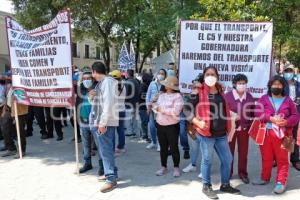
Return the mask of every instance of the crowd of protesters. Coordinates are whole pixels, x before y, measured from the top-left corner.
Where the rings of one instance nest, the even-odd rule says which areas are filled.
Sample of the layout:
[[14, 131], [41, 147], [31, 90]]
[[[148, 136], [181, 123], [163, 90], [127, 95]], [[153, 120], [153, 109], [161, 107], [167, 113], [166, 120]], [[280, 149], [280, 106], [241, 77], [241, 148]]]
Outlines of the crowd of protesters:
[[[117, 187], [118, 171], [114, 157], [126, 154], [126, 137], [137, 138], [149, 144], [145, 146], [148, 150], [155, 149], [160, 153], [161, 166], [155, 174], [160, 177], [168, 173], [168, 157], [171, 156], [173, 161], [173, 177], [181, 177], [181, 172], [186, 173], [197, 171], [198, 164], [199, 176], [203, 184], [203, 194], [212, 199], [219, 198], [211, 185], [211, 170], [215, 151], [221, 164], [220, 168], [221, 182], [220, 191], [232, 194], [241, 194], [239, 190], [230, 185], [230, 180], [233, 175], [233, 162], [236, 145], [238, 149], [238, 174], [241, 180], [246, 184], [250, 183], [247, 167], [248, 165], [249, 131], [255, 119], [259, 120], [260, 129], [263, 133], [263, 143], [259, 146], [262, 162], [261, 177], [251, 182], [255, 185], [264, 185], [270, 183], [272, 168], [276, 165], [278, 169], [275, 186], [273, 192], [280, 195], [286, 191], [290, 162], [296, 170], [300, 171], [298, 126], [300, 106], [300, 83], [297, 76], [295, 67], [287, 63], [281, 72], [272, 77], [267, 86], [268, 92], [259, 99], [254, 99], [247, 89], [248, 77], [243, 74], [236, 74], [232, 82], [232, 90], [225, 93], [225, 86], [219, 83], [219, 74], [216, 68], [208, 67], [194, 79], [191, 94], [180, 94], [178, 76], [173, 63], [154, 74], [144, 72], [137, 77], [131, 69], [124, 72], [117, 70], [107, 73], [107, 67], [101, 62], [96, 62], [90, 67], [85, 67], [75, 73], [74, 84], [76, 92], [76, 106], [78, 114], [78, 124], [72, 126], [78, 126], [79, 138], [82, 143], [84, 164], [80, 169], [80, 174], [92, 169], [92, 155], [95, 150], [99, 162], [98, 179], [105, 182], [100, 191], [109, 192]], [[34, 119], [36, 119], [41, 132], [41, 139], [49, 139], [54, 137], [53, 132], [57, 133], [57, 141], [63, 140], [63, 134], [62, 127], [67, 125], [66, 117], [72, 113], [66, 108], [47, 108], [26, 106], [17, 103], [22, 156], [26, 156], [26, 137], [32, 136]], [[16, 134], [14, 103], [16, 99], [12, 90], [10, 75], [0, 77], [0, 102], [1, 106], [0, 131], [0, 136], [4, 141], [5, 146], [1, 148], [2, 157], [14, 156], [20, 158], [15, 142]], [[180, 171], [180, 152], [179, 143], [182, 148], [184, 159], [190, 159], [190, 164]]]

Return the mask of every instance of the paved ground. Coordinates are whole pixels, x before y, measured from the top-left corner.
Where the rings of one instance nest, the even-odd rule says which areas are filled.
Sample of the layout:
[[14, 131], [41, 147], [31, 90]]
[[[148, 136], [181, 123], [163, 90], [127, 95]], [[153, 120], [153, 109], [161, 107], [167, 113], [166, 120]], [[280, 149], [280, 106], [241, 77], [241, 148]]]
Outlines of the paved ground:
[[[65, 138], [63, 142], [57, 142], [53, 139], [44, 141], [39, 140], [39, 135], [36, 131], [33, 137], [28, 139], [28, 155], [22, 160], [16, 160], [9, 158], [0, 158], [0, 200], [64, 200], [68, 199], [77, 200], [136, 200], [144, 199], [159, 200], [173, 200], [177, 199], [192, 200], [207, 199], [201, 192], [201, 184], [197, 177], [198, 172], [186, 174], [176, 179], [172, 177], [172, 173], [168, 173], [165, 177], [157, 177], [153, 174], [159, 166], [159, 154], [154, 151], [150, 151], [145, 149], [146, 144], [140, 143], [136, 140], [131, 140], [127, 138], [127, 144], [128, 152], [123, 156], [116, 159], [120, 170], [120, 177], [119, 188], [110, 193], [103, 194], [98, 191], [102, 183], [98, 182], [95, 175], [97, 170], [97, 159], [94, 157], [95, 168], [87, 174], [78, 176], [74, 174], [75, 168], [74, 143], [70, 142], [72, 137], [72, 132], [71, 128], [65, 128]], [[300, 173], [291, 168], [290, 172], [288, 192], [281, 196], [276, 196], [271, 193], [274, 183], [274, 178], [269, 186], [259, 186], [245, 185], [235, 176], [232, 184], [242, 190], [242, 196], [235, 196], [224, 194], [219, 194], [220, 199], [240, 200], [253, 198], [258, 199], [273, 199], [299, 200], [300, 196]], [[250, 150], [250, 155], [249, 172], [252, 179], [258, 177], [260, 169], [260, 157], [257, 146], [252, 144]], [[213, 180], [215, 189], [219, 189], [219, 162], [215, 160], [213, 171]], [[181, 167], [185, 167], [189, 162], [186, 160], [182, 160]]]

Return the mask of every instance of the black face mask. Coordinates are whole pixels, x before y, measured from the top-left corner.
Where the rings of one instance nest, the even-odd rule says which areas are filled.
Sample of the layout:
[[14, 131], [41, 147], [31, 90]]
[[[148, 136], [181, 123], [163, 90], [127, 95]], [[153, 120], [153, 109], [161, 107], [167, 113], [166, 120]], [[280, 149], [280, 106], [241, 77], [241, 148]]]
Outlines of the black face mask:
[[278, 95], [282, 94], [283, 89], [281, 88], [271, 88], [271, 93], [277, 96]]

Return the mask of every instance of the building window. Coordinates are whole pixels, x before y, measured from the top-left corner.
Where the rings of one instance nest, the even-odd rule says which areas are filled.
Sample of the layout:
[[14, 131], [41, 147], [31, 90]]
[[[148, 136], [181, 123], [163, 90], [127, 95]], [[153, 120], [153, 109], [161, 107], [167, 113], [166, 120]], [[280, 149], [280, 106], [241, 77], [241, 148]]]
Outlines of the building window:
[[96, 47], [96, 59], [100, 60], [101, 59], [100, 56], [100, 47]]
[[85, 58], [89, 58], [89, 45], [85, 45]]
[[77, 57], [78, 56], [77, 53], [77, 43], [72, 43], [72, 57]]

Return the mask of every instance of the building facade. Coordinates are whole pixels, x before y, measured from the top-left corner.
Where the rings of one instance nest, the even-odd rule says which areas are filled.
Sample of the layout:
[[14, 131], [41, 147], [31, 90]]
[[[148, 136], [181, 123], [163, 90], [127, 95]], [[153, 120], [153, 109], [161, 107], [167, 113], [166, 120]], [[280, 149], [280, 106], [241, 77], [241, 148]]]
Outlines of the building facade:
[[[72, 41], [72, 48], [73, 64], [79, 68], [86, 66], [90, 66], [96, 61], [103, 61], [103, 56], [101, 52], [101, 45], [97, 44], [95, 40], [87, 38], [80, 40], [76, 40], [73, 36]], [[0, 11], [0, 74], [10, 69], [10, 62], [8, 48], [7, 37], [5, 23], [5, 16], [14, 16], [10, 13]], [[118, 53], [119, 49], [115, 46], [117, 45], [113, 44], [110, 48], [110, 56], [111, 54], [110, 67], [112, 69], [118, 69]], [[150, 62], [151, 64], [151, 59], [147, 59], [144, 65], [144, 68], [149, 68]]]

